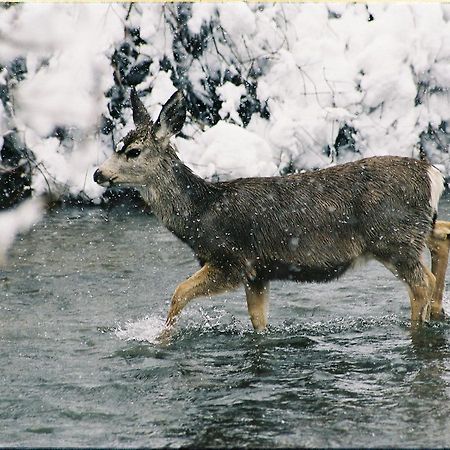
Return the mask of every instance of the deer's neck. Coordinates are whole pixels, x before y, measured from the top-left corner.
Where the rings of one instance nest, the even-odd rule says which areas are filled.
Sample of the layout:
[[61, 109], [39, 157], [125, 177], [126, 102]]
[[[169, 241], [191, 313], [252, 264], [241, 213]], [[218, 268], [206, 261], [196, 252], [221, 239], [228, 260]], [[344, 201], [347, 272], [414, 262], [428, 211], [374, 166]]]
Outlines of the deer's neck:
[[213, 200], [215, 190], [214, 186], [196, 175], [176, 156], [161, 161], [157, 171], [158, 175], [155, 179], [151, 179], [148, 184], [140, 189], [142, 197], [151, 207], [154, 213], [164, 224], [167, 228], [183, 240], [191, 241], [199, 228], [201, 214]]

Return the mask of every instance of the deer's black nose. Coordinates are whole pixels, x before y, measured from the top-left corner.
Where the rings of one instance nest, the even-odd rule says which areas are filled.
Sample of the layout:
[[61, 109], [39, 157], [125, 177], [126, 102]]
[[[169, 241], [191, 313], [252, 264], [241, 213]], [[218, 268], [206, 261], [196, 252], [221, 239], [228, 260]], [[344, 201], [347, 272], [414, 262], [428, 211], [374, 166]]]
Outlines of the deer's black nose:
[[94, 173], [93, 178], [94, 182], [99, 183], [99, 184], [103, 183], [107, 181], [99, 169], [97, 169]]

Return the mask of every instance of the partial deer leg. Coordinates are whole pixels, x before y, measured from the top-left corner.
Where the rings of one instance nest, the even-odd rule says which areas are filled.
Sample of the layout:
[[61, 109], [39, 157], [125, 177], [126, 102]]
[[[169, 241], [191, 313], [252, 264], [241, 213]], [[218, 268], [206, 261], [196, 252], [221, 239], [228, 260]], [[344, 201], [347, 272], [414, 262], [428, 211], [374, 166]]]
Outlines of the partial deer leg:
[[253, 326], [255, 330], [260, 331], [264, 330], [267, 326], [268, 322], [268, 311], [269, 289], [269, 282], [259, 281], [247, 281], [245, 284], [248, 312]]
[[431, 318], [441, 320], [445, 318], [445, 314], [442, 305], [445, 286], [445, 276], [448, 263], [450, 247], [450, 222], [440, 221], [436, 221], [435, 226], [428, 240], [428, 245], [431, 254], [432, 272], [436, 278], [436, 285], [433, 293], [431, 305]]
[[435, 284], [435, 278], [429, 269], [424, 266], [425, 279], [423, 283], [417, 284], [410, 284], [409, 287], [411, 307], [411, 322], [413, 327], [419, 324], [429, 321], [431, 316], [431, 299]]
[[379, 260], [391, 271], [402, 279], [408, 286], [411, 308], [411, 325], [414, 327], [429, 320], [430, 318], [432, 296], [435, 284], [435, 277], [431, 271], [421, 262], [401, 261], [394, 265], [391, 261]]
[[200, 296], [210, 296], [224, 292], [237, 287], [241, 281], [238, 277], [231, 276], [231, 274], [211, 266], [206, 263], [201, 269], [185, 281], [178, 285], [173, 295], [166, 323], [166, 327], [172, 327], [177, 317], [189, 301]]
[[435, 285], [435, 277], [431, 271], [425, 265], [419, 264], [413, 272], [404, 272], [400, 274], [408, 285], [410, 297], [411, 309], [411, 325], [414, 327], [425, 322], [429, 321], [431, 310], [431, 300]]

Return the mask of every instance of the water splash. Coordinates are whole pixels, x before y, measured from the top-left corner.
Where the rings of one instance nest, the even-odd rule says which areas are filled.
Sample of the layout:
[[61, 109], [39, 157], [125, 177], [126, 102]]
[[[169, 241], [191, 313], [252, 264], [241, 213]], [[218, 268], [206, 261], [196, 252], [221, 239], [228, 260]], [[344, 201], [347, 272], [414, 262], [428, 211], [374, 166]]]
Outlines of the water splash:
[[[208, 311], [200, 307], [197, 309], [185, 312], [181, 322], [176, 325], [170, 336], [171, 341], [175, 340], [179, 342], [197, 336], [216, 334], [228, 334], [232, 335], [239, 334], [243, 334], [247, 331], [253, 333], [250, 328], [246, 329], [239, 320], [222, 309], [213, 309]], [[157, 316], [146, 316], [135, 321], [128, 321], [123, 324], [119, 324], [111, 330], [120, 340], [141, 342], [154, 344], [161, 343], [160, 339], [165, 327], [165, 320]]]
[[[306, 336], [317, 336], [338, 334], [344, 332], [360, 332], [379, 327], [385, 328], [394, 325], [401, 325], [406, 326], [406, 322], [401, 320], [395, 313], [380, 317], [346, 317], [336, 318], [326, 321], [292, 323], [288, 321], [277, 325], [269, 325], [268, 330], [257, 335], [264, 335], [269, 338], [277, 338], [282, 336], [285, 338], [299, 335]], [[182, 324], [178, 324], [170, 337], [178, 341], [189, 340], [194, 336], [198, 337], [206, 335], [246, 335], [253, 336], [255, 333], [251, 327], [247, 327], [234, 316], [226, 313], [222, 310], [216, 311], [208, 311], [201, 308], [186, 314]], [[155, 316], [146, 316], [135, 321], [128, 321], [114, 329], [114, 334], [121, 340], [151, 343], [160, 343], [160, 337], [165, 325], [164, 318]]]
[[157, 343], [159, 337], [164, 329], [165, 323], [164, 319], [160, 317], [151, 316], [147, 316], [134, 322], [127, 322], [124, 326], [120, 325], [115, 331], [115, 335], [120, 339], [130, 341]]

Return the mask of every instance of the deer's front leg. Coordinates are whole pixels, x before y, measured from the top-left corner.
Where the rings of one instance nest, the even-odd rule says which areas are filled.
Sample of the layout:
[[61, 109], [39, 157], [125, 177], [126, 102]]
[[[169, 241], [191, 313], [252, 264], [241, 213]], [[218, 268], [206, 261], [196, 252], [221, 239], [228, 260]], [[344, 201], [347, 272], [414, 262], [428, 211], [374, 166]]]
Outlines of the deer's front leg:
[[212, 266], [207, 263], [197, 272], [185, 281], [179, 284], [174, 293], [172, 299], [171, 304], [166, 322], [166, 327], [173, 327], [177, 317], [190, 300], [203, 296], [210, 296], [225, 292], [235, 288], [239, 285], [240, 280], [232, 274], [228, 273], [223, 270]]

